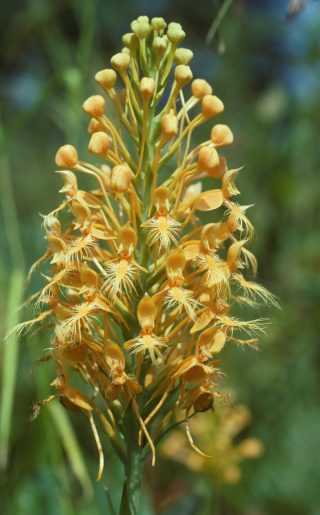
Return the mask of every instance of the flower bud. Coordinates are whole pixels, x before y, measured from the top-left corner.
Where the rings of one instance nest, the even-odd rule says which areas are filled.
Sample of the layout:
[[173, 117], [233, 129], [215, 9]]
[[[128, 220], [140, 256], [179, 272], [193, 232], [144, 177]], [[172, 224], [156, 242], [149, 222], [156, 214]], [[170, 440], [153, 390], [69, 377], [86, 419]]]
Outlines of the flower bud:
[[121, 49], [121, 53], [124, 53], [130, 56], [131, 52], [129, 48], [128, 47], [124, 47]]
[[168, 44], [168, 40], [166, 36], [160, 37], [161, 36], [156, 36], [158, 37], [155, 37], [152, 44], [153, 46], [153, 48], [157, 56], [161, 57], [165, 52]]
[[155, 89], [156, 84], [154, 79], [152, 78], [147, 77], [143, 77], [140, 82], [140, 90], [141, 96], [143, 100], [147, 101], [153, 96]]
[[174, 77], [177, 83], [180, 87], [182, 87], [192, 80], [193, 77], [192, 72], [190, 67], [186, 65], [181, 64], [177, 66], [176, 67], [174, 71]]
[[83, 103], [83, 110], [89, 115], [95, 118], [96, 118], [103, 115], [105, 108], [105, 99], [100, 95], [94, 95], [90, 97]]
[[205, 95], [202, 100], [202, 106], [201, 104], [202, 114], [203, 114], [205, 118], [210, 118], [215, 116], [220, 113], [224, 111], [224, 106], [222, 102], [217, 96], [209, 95]]
[[142, 21], [137, 20], [137, 21], [132, 22], [131, 27], [134, 33], [139, 39], [143, 39], [147, 37], [147, 36], [150, 31], [150, 24], [146, 21], [142, 20]]
[[167, 32], [167, 36], [169, 40], [172, 44], [177, 45], [183, 40], [185, 36], [185, 32], [182, 29], [181, 25], [178, 23], [173, 22], [169, 24]]
[[78, 156], [76, 148], [73, 146], [68, 144], [60, 147], [57, 152], [55, 157], [55, 161], [58, 167], [65, 168], [73, 168], [78, 162]]
[[173, 114], [169, 113], [169, 114], [164, 115], [161, 120], [161, 126], [162, 134], [168, 139], [170, 139], [176, 136], [178, 132], [178, 118]]
[[88, 149], [90, 153], [102, 156], [106, 155], [108, 151], [110, 143], [110, 139], [108, 135], [104, 132], [100, 131], [101, 132], [94, 132], [91, 137], [89, 142]]
[[206, 95], [211, 95], [212, 93], [212, 88], [210, 84], [206, 81], [203, 79], [195, 79], [192, 83], [191, 88], [193, 96], [199, 99], [201, 99]]
[[99, 71], [95, 74], [95, 78], [96, 82], [104, 88], [109, 89], [113, 88], [117, 78], [117, 76], [116, 72], [112, 69], [106, 69]]
[[99, 121], [94, 118], [92, 118], [89, 123], [88, 125], [88, 129], [87, 129], [89, 134], [92, 134], [96, 132], [104, 131], [105, 129], [105, 128]]
[[135, 49], [138, 43], [138, 40], [135, 34], [133, 33], [127, 33], [123, 35], [122, 40], [123, 43], [125, 47], [127, 47], [132, 50]]
[[198, 159], [198, 164], [199, 168], [204, 169], [210, 169], [214, 168], [219, 165], [219, 156], [217, 152], [214, 147], [208, 146], [204, 146], [199, 150]]
[[234, 138], [231, 129], [226, 125], [222, 124], [218, 124], [213, 127], [211, 131], [211, 139], [212, 143], [216, 146], [225, 146], [233, 143]]
[[179, 48], [175, 50], [174, 59], [177, 65], [186, 65], [190, 62], [193, 57], [193, 53], [191, 50], [184, 48]]
[[128, 54], [120, 52], [120, 53], [115, 54], [111, 59], [111, 63], [114, 69], [121, 73], [125, 72], [128, 68], [130, 63], [130, 57]]
[[144, 15], [142, 15], [138, 17], [137, 20], [139, 22], [149, 23], [149, 17]]
[[151, 24], [152, 28], [157, 32], [159, 32], [163, 30], [166, 26], [167, 25], [165, 21], [162, 17], [154, 17], [153, 19], [152, 17]]
[[117, 193], [122, 193], [127, 191], [131, 182], [132, 172], [128, 166], [124, 165], [116, 165], [112, 170], [111, 175], [111, 179], [110, 184], [111, 190]]

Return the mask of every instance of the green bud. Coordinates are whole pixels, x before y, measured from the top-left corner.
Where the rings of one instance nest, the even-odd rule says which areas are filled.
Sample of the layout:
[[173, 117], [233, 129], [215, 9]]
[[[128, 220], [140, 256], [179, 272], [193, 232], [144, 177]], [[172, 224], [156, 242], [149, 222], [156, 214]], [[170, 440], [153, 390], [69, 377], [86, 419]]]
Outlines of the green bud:
[[124, 46], [129, 48], [132, 49], [136, 48], [138, 41], [138, 40], [135, 34], [133, 33], [127, 33], [123, 35], [122, 40]]
[[154, 17], [156, 18], [152, 18], [151, 23], [153, 29], [157, 32], [159, 32], [163, 30], [166, 26], [167, 25], [164, 19], [160, 17]]
[[170, 22], [167, 32], [168, 39], [175, 45], [178, 45], [185, 37], [185, 33], [182, 29], [181, 24], [171, 23]]
[[129, 55], [129, 57], [131, 52], [130, 49], [128, 47], [124, 47], [121, 49], [121, 53], [125, 53]]
[[114, 69], [120, 72], [120, 73], [125, 71], [128, 69], [130, 62], [130, 56], [126, 53], [122, 53], [122, 52], [114, 55], [111, 59], [111, 63]]
[[149, 23], [149, 17], [147, 16], [139, 16], [137, 19], [138, 23], [139, 22]]
[[160, 37], [161, 36], [156, 36], [158, 37], [155, 37], [152, 44], [153, 44], [153, 48], [156, 54], [157, 55], [161, 57], [165, 52], [168, 44], [168, 40], [166, 36]]
[[186, 84], [192, 80], [193, 76], [192, 72], [189, 66], [181, 64], [181, 65], [176, 66], [175, 70], [174, 71], [174, 76], [177, 83], [182, 87]]
[[179, 48], [175, 51], [174, 58], [176, 64], [181, 65], [186, 65], [190, 62], [193, 57], [193, 53], [191, 50], [184, 48]]
[[136, 36], [140, 39], [145, 39], [150, 31], [150, 27], [151, 28], [149, 23], [145, 21], [134, 21], [133, 23], [132, 21], [131, 27]]

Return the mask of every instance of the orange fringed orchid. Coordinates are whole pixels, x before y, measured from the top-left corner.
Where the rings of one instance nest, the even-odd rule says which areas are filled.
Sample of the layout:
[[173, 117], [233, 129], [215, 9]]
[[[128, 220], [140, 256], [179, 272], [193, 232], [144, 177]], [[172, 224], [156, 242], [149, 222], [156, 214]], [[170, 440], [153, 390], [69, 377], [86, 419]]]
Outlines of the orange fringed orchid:
[[[186, 35], [179, 24], [142, 16], [131, 23], [132, 32], [123, 36], [124, 49], [111, 58], [112, 69], [100, 70], [95, 77], [105, 96], [93, 95], [84, 102], [83, 109], [90, 118], [88, 130], [90, 137], [88, 149], [92, 156], [89, 163], [71, 144], [63, 145], [56, 154], [57, 172], [63, 181], [61, 204], [44, 218], [47, 246], [46, 252], [31, 269], [29, 276], [39, 267], [43, 267], [44, 288], [31, 297], [37, 311], [34, 318], [18, 326], [17, 332], [27, 331], [37, 325], [49, 326], [51, 331], [51, 358], [56, 364], [58, 377], [50, 384], [57, 390], [42, 405], [59, 397], [65, 406], [83, 412], [89, 419], [100, 456], [99, 480], [103, 472], [103, 452], [99, 434], [105, 431], [125, 467], [126, 477], [121, 509], [138, 514], [138, 491], [143, 463], [151, 450], [155, 464], [156, 442], [178, 421], [185, 421], [186, 434], [193, 449], [204, 456], [193, 441], [187, 419], [195, 413], [211, 409], [218, 397], [221, 378], [220, 354], [225, 344], [230, 342], [257, 347], [257, 334], [264, 330], [265, 320], [242, 321], [234, 317], [232, 311], [235, 304], [255, 305], [259, 300], [275, 304], [273, 296], [263, 287], [248, 279], [247, 273], [254, 275], [257, 268], [256, 259], [247, 248], [254, 230], [247, 216], [248, 207], [236, 202], [239, 191], [235, 183], [241, 168], [229, 169], [221, 151], [234, 140], [231, 128], [214, 120], [224, 111], [224, 105], [204, 79], [194, 78], [189, 63], [193, 52], [179, 46]], [[193, 133], [202, 123], [208, 127], [209, 139], [193, 146]], [[92, 191], [80, 190], [81, 178], [84, 174], [92, 180]], [[85, 387], [83, 391], [70, 386], [77, 373]], [[190, 84], [192, 94], [187, 98]]]

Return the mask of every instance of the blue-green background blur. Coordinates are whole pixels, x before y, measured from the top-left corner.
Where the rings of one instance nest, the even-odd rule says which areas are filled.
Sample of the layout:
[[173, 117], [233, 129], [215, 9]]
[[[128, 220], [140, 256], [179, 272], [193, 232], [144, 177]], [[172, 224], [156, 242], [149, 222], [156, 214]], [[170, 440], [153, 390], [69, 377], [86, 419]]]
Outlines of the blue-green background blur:
[[[206, 36], [222, 0], [11, 0], [2, 3], [0, 24], [1, 66], [1, 195], [0, 320], [4, 333], [12, 317], [8, 310], [14, 308], [19, 296], [19, 278], [45, 248], [39, 213], [47, 213], [57, 205], [60, 180], [53, 172], [55, 150], [63, 143], [75, 144], [86, 153], [88, 120], [81, 110], [83, 99], [99, 91], [92, 77], [96, 71], [109, 65], [109, 59], [121, 46], [121, 35], [129, 30], [130, 21], [139, 15], [162, 16], [168, 21], [181, 22], [187, 34], [183, 45], [194, 51], [192, 66], [194, 77], [203, 77], [213, 84], [215, 94], [223, 99], [226, 109], [220, 120], [229, 124], [235, 133], [235, 143], [228, 153], [229, 166], [246, 165], [239, 181], [243, 204], [255, 204], [249, 214], [256, 228], [256, 236], [252, 246], [259, 260], [259, 281], [279, 297], [283, 311], [261, 309], [260, 316], [270, 316], [272, 323], [259, 351], [242, 350], [230, 345], [224, 352], [222, 366], [227, 375], [223, 384], [233, 391], [237, 401], [249, 405], [254, 420], [244, 435], [259, 437], [264, 443], [266, 453], [258, 460], [244, 464], [242, 483], [223, 488], [215, 509], [207, 503], [215, 487], [211, 483], [161, 459], [145, 489], [142, 513], [160, 512], [158, 499], [163, 499], [171, 483], [180, 493], [161, 513], [244, 515], [315, 515], [320, 513], [320, 469], [319, 465], [320, 431], [319, 393], [320, 269], [319, 205], [320, 199], [320, 2], [311, 0], [303, 11], [291, 20], [286, 19], [287, 0], [268, 0], [235, 1], [222, 22], [217, 36], [207, 45]], [[29, 422], [32, 402], [48, 395], [52, 371], [45, 363], [31, 374], [32, 363], [49, 344], [42, 336], [20, 343], [18, 355], [5, 358], [2, 347], [2, 393], [15, 390], [8, 462], [1, 472], [1, 512], [10, 515], [59, 515], [111, 513], [102, 484], [95, 484], [97, 456], [86, 421], [71, 417], [94, 493], [90, 500], [90, 487], [84, 471], [82, 480], [87, 486], [86, 499], [66, 451], [66, 433], [56, 431], [60, 415], [45, 410], [35, 422]], [[111, 453], [106, 459], [105, 478], [116, 501], [121, 471]], [[17, 373], [14, 379], [14, 363], [18, 363]]]

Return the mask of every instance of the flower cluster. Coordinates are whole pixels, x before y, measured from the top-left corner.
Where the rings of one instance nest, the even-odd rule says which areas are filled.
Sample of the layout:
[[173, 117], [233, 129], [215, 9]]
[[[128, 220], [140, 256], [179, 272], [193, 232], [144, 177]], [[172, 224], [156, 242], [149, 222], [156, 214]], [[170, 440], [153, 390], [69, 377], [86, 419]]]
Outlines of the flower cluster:
[[249, 424], [251, 419], [251, 413], [245, 405], [226, 406], [221, 404], [218, 409], [210, 415], [193, 420], [190, 424], [194, 433], [203, 443], [214, 459], [208, 460], [201, 456], [195, 455], [186, 444], [181, 432], [173, 431], [162, 446], [162, 453], [169, 459], [183, 463], [188, 469], [204, 475], [212, 482], [216, 483], [237, 484], [241, 478], [241, 472], [240, 463], [246, 460], [253, 460], [259, 458], [264, 450], [263, 445], [259, 439], [252, 437], [243, 438], [239, 441], [239, 436]]
[[[257, 267], [256, 258], [246, 247], [253, 234], [253, 228], [246, 215], [248, 208], [233, 200], [239, 193], [235, 181], [241, 169], [229, 169], [220, 149], [233, 143], [233, 133], [227, 125], [213, 123], [208, 140], [193, 146], [193, 133], [200, 125], [210, 123], [224, 111], [224, 105], [204, 79], [193, 77], [189, 63], [193, 56], [189, 49], [178, 47], [186, 35], [178, 23], [167, 24], [163, 19], [141, 16], [131, 24], [132, 32], [123, 36], [124, 48], [110, 59], [112, 67], [99, 71], [94, 78], [105, 94], [91, 96], [83, 103], [83, 110], [90, 118], [88, 129], [90, 162], [79, 157], [76, 148], [69, 144], [62, 146], [55, 156], [63, 183], [61, 204], [44, 218], [43, 225], [46, 233], [47, 251], [32, 267], [30, 275], [40, 266], [45, 266], [43, 289], [31, 298], [37, 310], [34, 318], [20, 325], [17, 330], [26, 331], [39, 324], [52, 328], [49, 358], [55, 362], [58, 375], [51, 385], [57, 389], [43, 404], [59, 398], [66, 407], [84, 413], [90, 422], [100, 455], [99, 479], [103, 469], [103, 453], [99, 434], [101, 429], [105, 431], [120, 458], [126, 463], [133, 448], [145, 458], [151, 450], [153, 464], [155, 460], [155, 444], [173, 424], [183, 420], [190, 445], [203, 455], [192, 439], [188, 419], [193, 413], [209, 410], [218, 396], [221, 375], [218, 356], [227, 342], [256, 347], [258, 333], [264, 330], [265, 320], [242, 321], [231, 313], [236, 304], [255, 305], [259, 300], [275, 303], [274, 299], [266, 289], [247, 278], [247, 271], [253, 275]], [[81, 175], [92, 181], [92, 190], [81, 189]], [[77, 373], [83, 386], [79, 389], [71, 385]]]

